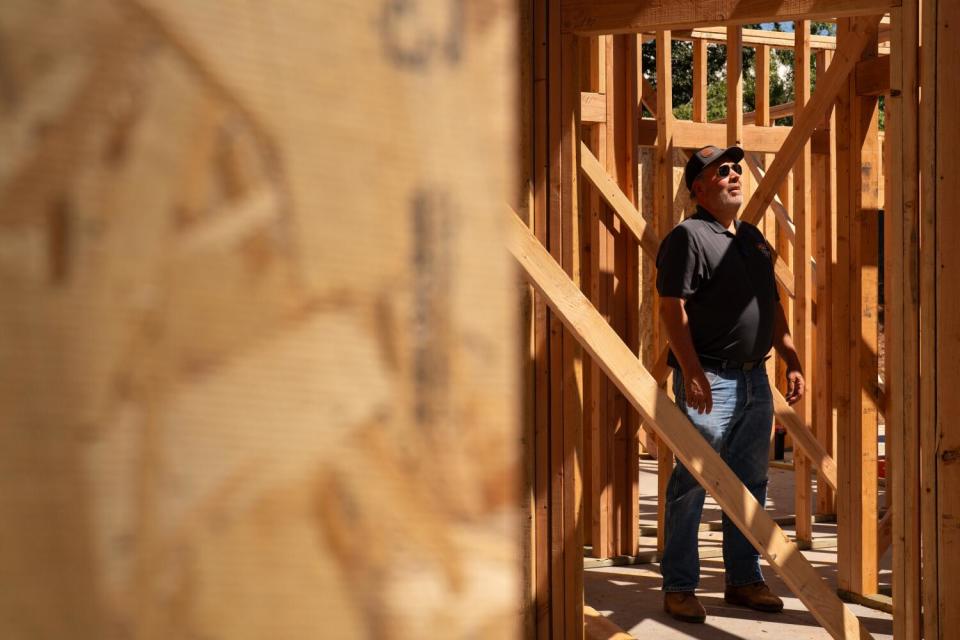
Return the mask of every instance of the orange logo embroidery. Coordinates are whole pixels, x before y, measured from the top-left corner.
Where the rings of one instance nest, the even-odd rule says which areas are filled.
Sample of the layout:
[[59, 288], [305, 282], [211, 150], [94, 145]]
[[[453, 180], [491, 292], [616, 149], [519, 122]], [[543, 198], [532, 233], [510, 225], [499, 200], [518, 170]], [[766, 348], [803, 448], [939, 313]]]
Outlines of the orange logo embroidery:
[[702, 158], [709, 158], [717, 152], [717, 148], [708, 148], [701, 150], [700, 154]]

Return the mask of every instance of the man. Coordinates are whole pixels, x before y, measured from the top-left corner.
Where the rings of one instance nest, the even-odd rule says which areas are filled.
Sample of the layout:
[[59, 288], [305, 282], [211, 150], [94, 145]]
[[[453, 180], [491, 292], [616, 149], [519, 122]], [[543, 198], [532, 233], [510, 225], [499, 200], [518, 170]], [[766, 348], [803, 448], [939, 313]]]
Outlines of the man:
[[[661, 298], [661, 315], [671, 346], [670, 363], [674, 368], [674, 390], [677, 404], [761, 504], [765, 502], [770, 432], [773, 414], [772, 397], [764, 363], [772, 345], [787, 362], [788, 402], [793, 404], [804, 394], [804, 379], [775, 286], [773, 253], [757, 227], [736, 219], [742, 200], [740, 177], [744, 151], [735, 146], [724, 149], [710, 146], [697, 150], [685, 167], [685, 182], [697, 204], [697, 212], [673, 229], [663, 240], [657, 259], [657, 288]], [[677, 464], [667, 486], [665, 524], [665, 546], [661, 564], [665, 611], [678, 620], [703, 623], [706, 612], [694, 594], [699, 582], [698, 533], [705, 492], [682, 464]], [[784, 603], [767, 588], [760, 569], [759, 554], [724, 513], [723, 520], [723, 551], [727, 602], [769, 612], [781, 612]]]

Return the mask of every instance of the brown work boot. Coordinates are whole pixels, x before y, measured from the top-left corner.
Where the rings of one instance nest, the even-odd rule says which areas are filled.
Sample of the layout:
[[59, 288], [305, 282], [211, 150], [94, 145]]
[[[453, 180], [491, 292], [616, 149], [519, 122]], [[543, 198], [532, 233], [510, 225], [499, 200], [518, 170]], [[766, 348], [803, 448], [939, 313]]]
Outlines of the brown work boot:
[[701, 623], [705, 621], [706, 613], [704, 608], [700, 603], [692, 590], [684, 592], [664, 592], [664, 611], [676, 619], [684, 622]]
[[727, 603], [745, 606], [755, 610], [766, 612], [779, 612], [783, 610], [783, 601], [771, 592], [766, 582], [760, 582], [738, 586], [726, 585], [724, 598]]

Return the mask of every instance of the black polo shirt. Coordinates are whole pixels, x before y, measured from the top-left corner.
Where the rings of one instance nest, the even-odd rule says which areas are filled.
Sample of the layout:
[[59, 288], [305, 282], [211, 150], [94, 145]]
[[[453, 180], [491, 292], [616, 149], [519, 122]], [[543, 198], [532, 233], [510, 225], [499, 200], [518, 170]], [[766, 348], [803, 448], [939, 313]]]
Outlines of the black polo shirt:
[[775, 283], [772, 251], [759, 229], [743, 221], [735, 221], [735, 234], [725, 228], [703, 208], [699, 207], [696, 213], [676, 226], [662, 241], [657, 258], [657, 290], [661, 296], [683, 298], [695, 349], [699, 355], [742, 362], [760, 360], [772, 347], [774, 315], [779, 298]]

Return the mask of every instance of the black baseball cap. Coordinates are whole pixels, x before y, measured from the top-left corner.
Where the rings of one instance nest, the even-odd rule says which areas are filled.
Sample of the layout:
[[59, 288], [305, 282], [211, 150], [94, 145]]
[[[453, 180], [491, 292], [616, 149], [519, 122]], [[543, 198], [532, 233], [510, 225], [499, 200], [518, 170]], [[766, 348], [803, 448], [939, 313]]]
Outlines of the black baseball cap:
[[708, 145], [695, 152], [687, 163], [685, 169], [685, 181], [688, 190], [692, 190], [692, 185], [694, 181], [707, 166], [723, 158], [728, 158], [737, 163], [744, 158], [744, 153], [743, 149], [736, 145], [723, 149], [717, 147], [712, 145]]

